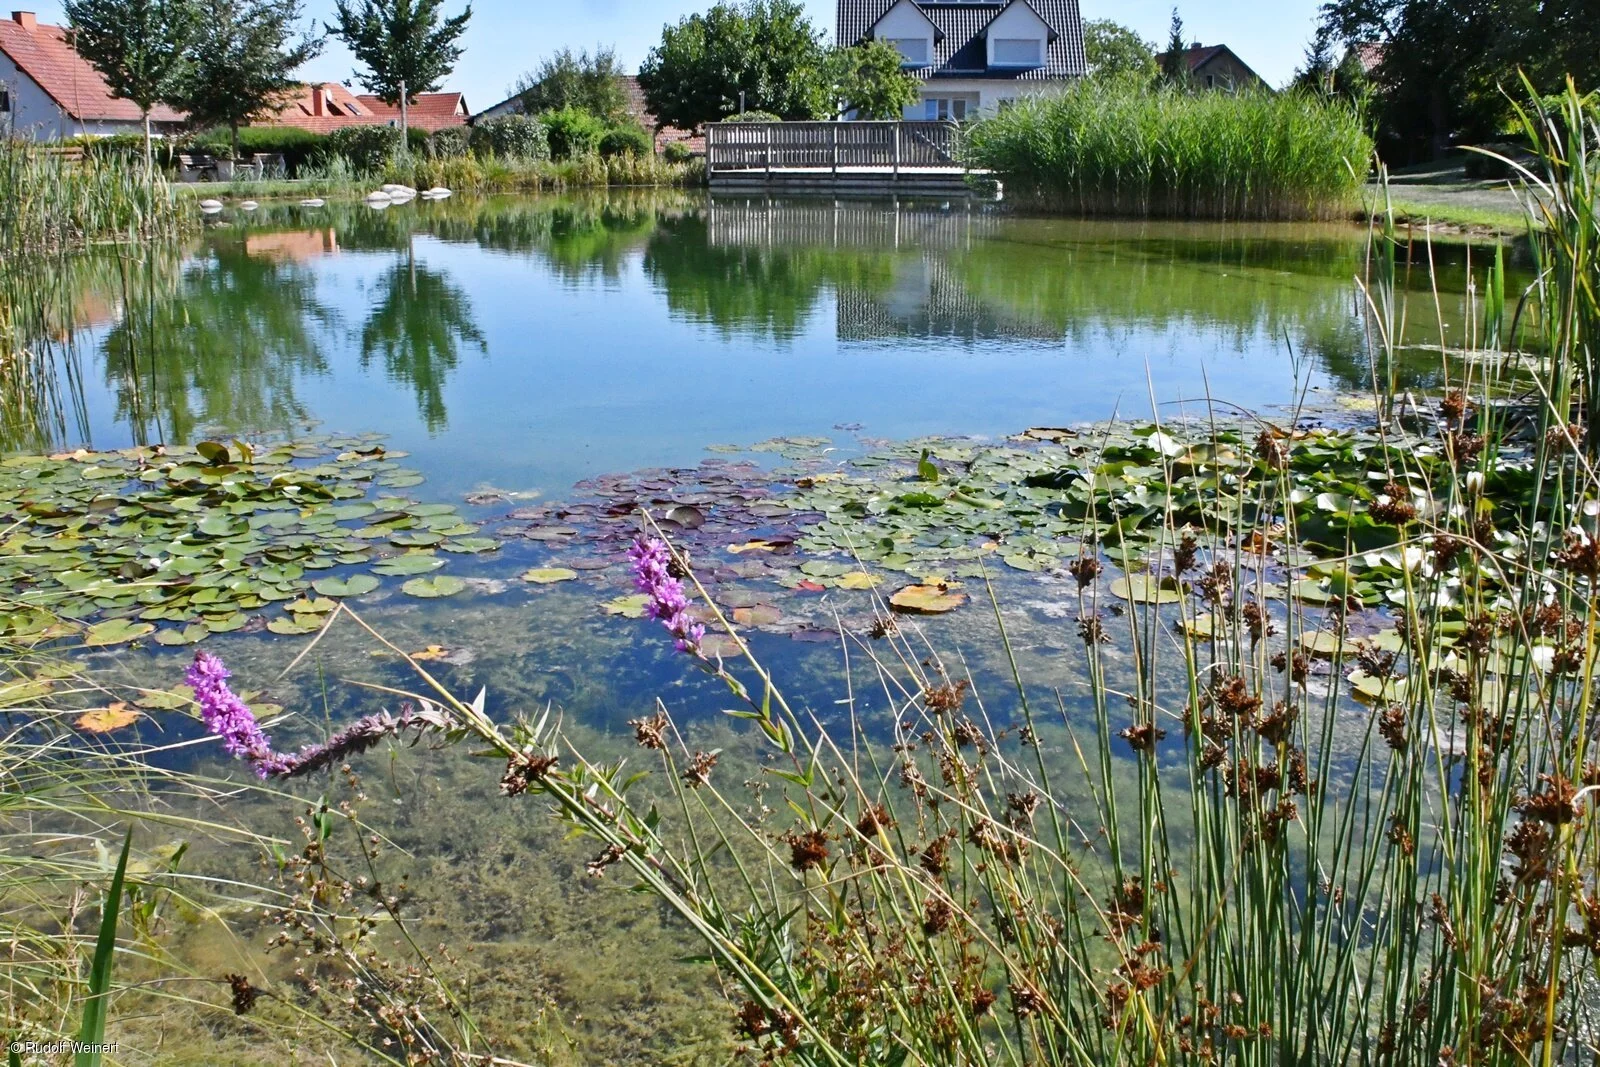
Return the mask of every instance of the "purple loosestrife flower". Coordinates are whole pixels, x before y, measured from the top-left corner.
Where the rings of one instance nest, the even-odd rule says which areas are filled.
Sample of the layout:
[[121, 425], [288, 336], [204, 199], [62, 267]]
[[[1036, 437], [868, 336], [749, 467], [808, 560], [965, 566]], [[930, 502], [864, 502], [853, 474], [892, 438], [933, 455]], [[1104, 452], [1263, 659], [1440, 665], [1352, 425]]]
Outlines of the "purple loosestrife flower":
[[228, 687], [227, 680], [232, 674], [216, 656], [200, 650], [187, 671], [185, 681], [192, 687], [206, 728], [222, 740], [225, 751], [234, 757], [243, 756], [253, 764], [257, 774], [263, 779], [272, 773], [280, 773], [286, 760], [272, 750], [270, 740], [265, 734], [248, 706]]
[[628, 553], [637, 589], [648, 597], [646, 612], [649, 617], [659, 620], [675, 638], [678, 650], [699, 655], [699, 645], [704, 636], [704, 628], [689, 615], [689, 602], [682, 583], [670, 573], [671, 553], [665, 542], [653, 539], [635, 539]]

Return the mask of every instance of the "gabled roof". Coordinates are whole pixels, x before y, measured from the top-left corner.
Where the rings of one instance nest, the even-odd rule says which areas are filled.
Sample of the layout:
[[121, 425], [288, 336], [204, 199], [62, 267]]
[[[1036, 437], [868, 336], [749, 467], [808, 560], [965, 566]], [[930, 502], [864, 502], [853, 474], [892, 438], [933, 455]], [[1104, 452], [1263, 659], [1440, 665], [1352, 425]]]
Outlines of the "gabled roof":
[[[1014, 80], [1046, 80], [1080, 76], [1086, 73], [1081, 14], [1076, 0], [922, 0], [916, 5], [943, 36], [935, 39], [931, 65], [910, 71], [921, 78], [978, 77]], [[992, 21], [1012, 3], [1025, 3], [1053, 33], [1046, 45], [1044, 66], [1034, 68], [989, 68], [985, 31]], [[836, 38], [841, 46], [852, 46], [867, 38], [872, 27], [900, 0], [838, 0]]]
[[[1230, 57], [1237, 66], [1241, 68], [1259, 83], [1266, 84], [1264, 80], [1247, 64], [1225, 44], [1209, 46], [1195, 45], [1185, 51], [1186, 70], [1192, 74], [1208, 63], [1224, 55]], [[1155, 57], [1158, 66], [1164, 64], [1168, 52], [1162, 52]]]
[[[356, 95], [340, 83], [328, 82], [300, 86], [284, 97], [284, 102], [276, 111], [257, 118], [256, 125], [293, 127], [323, 134], [348, 126], [399, 124], [399, 108], [385, 104], [375, 96]], [[465, 98], [459, 93], [418, 94], [408, 109], [408, 125], [431, 132], [445, 127], [466, 124]]]
[[875, 36], [873, 32], [880, 23], [893, 11], [902, 5], [908, 6], [917, 12], [928, 25], [933, 28], [935, 41], [941, 39], [944, 35], [942, 30], [914, 0], [896, 0], [873, 22], [864, 36], [870, 35]]
[[[138, 107], [130, 101], [115, 98], [101, 75], [75, 51], [68, 37], [68, 31], [58, 26], [34, 23], [30, 27], [31, 17], [25, 20], [19, 14], [0, 21], [0, 50], [71, 118], [82, 121], [140, 121], [142, 116]], [[181, 122], [184, 115], [164, 105], [158, 105], [151, 112], [152, 121], [166, 123]]]

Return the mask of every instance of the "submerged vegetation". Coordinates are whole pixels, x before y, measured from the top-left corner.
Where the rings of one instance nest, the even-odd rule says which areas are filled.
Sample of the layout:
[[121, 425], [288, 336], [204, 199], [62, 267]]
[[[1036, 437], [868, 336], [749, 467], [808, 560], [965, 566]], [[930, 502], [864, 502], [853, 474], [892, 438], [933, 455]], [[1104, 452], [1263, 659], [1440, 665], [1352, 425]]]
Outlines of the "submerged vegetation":
[[1298, 93], [1199, 93], [1117, 79], [1087, 79], [1057, 94], [1026, 97], [997, 115], [972, 126], [963, 150], [967, 164], [992, 171], [1005, 183], [1008, 199], [1020, 197], [1025, 204], [1086, 216], [1109, 215], [1247, 220], [1336, 218], [1348, 216], [1361, 190], [1373, 147], [1357, 111], [1344, 104]]

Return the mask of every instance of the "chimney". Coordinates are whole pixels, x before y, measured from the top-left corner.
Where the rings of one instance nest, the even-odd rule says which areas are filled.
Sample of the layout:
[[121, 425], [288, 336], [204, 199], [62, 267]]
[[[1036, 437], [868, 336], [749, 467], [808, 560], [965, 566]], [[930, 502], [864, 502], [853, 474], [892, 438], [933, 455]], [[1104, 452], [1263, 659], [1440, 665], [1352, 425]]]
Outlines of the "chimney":
[[324, 102], [325, 94], [321, 85], [315, 85], [312, 90], [312, 114], [316, 116], [322, 116], [324, 113]]
[[12, 11], [11, 16], [12, 20], [24, 30], [32, 33], [37, 27], [37, 18], [35, 13], [30, 11]]

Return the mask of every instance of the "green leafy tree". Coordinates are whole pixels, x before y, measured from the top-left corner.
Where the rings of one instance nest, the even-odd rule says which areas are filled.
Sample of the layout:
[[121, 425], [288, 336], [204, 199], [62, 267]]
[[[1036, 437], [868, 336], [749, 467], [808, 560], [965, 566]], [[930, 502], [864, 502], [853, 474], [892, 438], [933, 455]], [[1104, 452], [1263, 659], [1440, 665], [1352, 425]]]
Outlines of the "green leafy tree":
[[1160, 71], [1155, 60], [1153, 44], [1140, 37], [1134, 30], [1110, 20], [1094, 20], [1085, 23], [1083, 28], [1085, 49], [1089, 75], [1098, 78], [1136, 78], [1142, 81], [1152, 81]]
[[295, 70], [320, 53], [323, 40], [310, 31], [297, 38], [296, 27], [303, 13], [299, 0], [196, 0], [201, 26], [191, 46], [187, 74], [181, 84], [175, 103], [188, 113], [194, 126], [228, 126], [233, 157], [239, 157], [239, 128], [276, 103], [296, 85]]
[[156, 105], [174, 99], [187, 73], [189, 46], [198, 29], [197, 11], [191, 0], [65, 0], [64, 9], [75, 50], [103, 76], [114, 97], [131, 101], [142, 113], [147, 171], [152, 167], [150, 113]]
[[1303, 64], [1296, 72], [1292, 84], [1296, 88], [1324, 95], [1332, 95], [1336, 65], [1333, 58], [1332, 32], [1325, 24], [1318, 29], [1306, 52]]
[[1187, 53], [1187, 45], [1184, 38], [1184, 26], [1178, 10], [1175, 6], [1172, 11], [1169, 27], [1169, 36], [1166, 50], [1162, 57], [1162, 75], [1171, 83], [1181, 85], [1188, 82]]
[[[1516, 94], [1521, 70], [1540, 92], [1557, 92], [1570, 74], [1582, 91], [1600, 88], [1600, 10], [1594, 0], [1331, 0], [1322, 7], [1322, 25], [1333, 38], [1355, 45], [1381, 45], [1381, 56], [1371, 74], [1380, 147], [1393, 163], [1436, 155], [1454, 143], [1470, 143], [1501, 136], [1510, 118], [1510, 103], [1502, 88]], [[1345, 63], [1337, 73], [1346, 82], [1355, 72]]]
[[438, 91], [464, 50], [458, 43], [472, 15], [470, 2], [460, 15], [444, 19], [441, 13], [442, 0], [360, 0], [357, 7], [349, 0], [336, 0], [336, 23], [325, 26], [328, 32], [345, 43], [367, 70], [357, 76], [363, 86], [388, 104], [400, 106], [402, 131], [407, 125], [406, 109], [419, 93]]
[[536, 71], [529, 72], [518, 80], [514, 91], [520, 97], [525, 113], [532, 115], [571, 108], [586, 111], [611, 124], [625, 118], [626, 100], [620, 82], [622, 71], [613, 50], [600, 47], [592, 54], [587, 51], [576, 53], [565, 47], [544, 60]]
[[662, 41], [650, 52], [639, 73], [639, 81], [653, 113], [665, 124], [691, 129], [726, 116], [744, 108], [772, 112], [786, 119], [817, 119], [834, 113], [834, 60], [798, 0], [748, 0], [740, 5], [720, 2], [703, 14], [694, 14], [664, 29]]
[[899, 119], [919, 98], [919, 81], [904, 69], [902, 56], [898, 49], [883, 41], [873, 40], [848, 48], [837, 49], [834, 55], [836, 99], [844, 111], [855, 110], [862, 119]]

